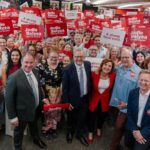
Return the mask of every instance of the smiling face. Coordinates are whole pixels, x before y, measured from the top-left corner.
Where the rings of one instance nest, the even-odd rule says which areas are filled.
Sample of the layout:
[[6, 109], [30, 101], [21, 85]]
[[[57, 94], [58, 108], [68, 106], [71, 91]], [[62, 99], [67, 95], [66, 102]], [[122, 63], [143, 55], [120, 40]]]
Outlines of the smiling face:
[[142, 63], [144, 62], [145, 57], [140, 53], [138, 53], [136, 57], [136, 61], [141, 64]]
[[11, 54], [11, 59], [13, 63], [14, 64], [18, 64], [20, 57], [21, 57], [18, 51], [13, 51]]
[[24, 56], [22, 63], [22, 68], [25, 72], [30, 73], [34, 67], [35, 61], [34, 57], [30, 54], [26, 54], [26, 56]]
[[65, 50], [69, 51], [73, 50], [72, 49], [70, 44], [66, 44], [64, 48]]
[[139, 76], [139, 81], [138, 79], [139, 83], [139, 86], [142, 91], [149, 91], [150, 89], [150, 72], [149, 74], [145, 73], [141, 73]]
[[131, 67], [133, 62], [132, 58], [131, 54], [132, 55], [128, 49], [123, 49], [122, 53], [121, 54], [121, 59], [122, 65], [126, 68], [127, 68]]
[[84, 58], [84, 52], [81, 50], [76, 50], [74, 53], [74, 60], [77, 65], [81, 66], [83, 64]]
[[102, 69], [102, 73], [107, 74], [109, 74], [112, 70], [113, 65], [112, 62], [108, 62], [104, 64], [103, 63]]
[[48, 60], [49, 64], [56, 65], [58, 63], [59, 57], [58, 53], [56, 52], [50, 52]]

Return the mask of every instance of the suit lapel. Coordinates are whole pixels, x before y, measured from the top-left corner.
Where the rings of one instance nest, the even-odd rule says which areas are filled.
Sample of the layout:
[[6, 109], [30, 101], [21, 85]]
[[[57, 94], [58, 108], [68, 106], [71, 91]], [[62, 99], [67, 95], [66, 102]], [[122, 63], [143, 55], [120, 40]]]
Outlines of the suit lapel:
[[137, 92], [133, 98], [134, 102], [134, 107], [136, 114], [137, 114], [136, 119], [138, 119], [138, 115], [139, 107], [139, 90], [138, 88]]
[[74, 72], [73, 76], [74, 74], [74, 78], [72, 79], [76, 80], [76, 81], [78, 84], [79, 89], [80, 89], [80, 85], [77, 71], [75, 64], [73, 62], [72, 72]]
[[150, 94], [149, 96], [144, 109], [142, 121], [144, 117], [146, 117], [145, 113], [146, 115], [147, 113], [147, 112], [150, 108]]

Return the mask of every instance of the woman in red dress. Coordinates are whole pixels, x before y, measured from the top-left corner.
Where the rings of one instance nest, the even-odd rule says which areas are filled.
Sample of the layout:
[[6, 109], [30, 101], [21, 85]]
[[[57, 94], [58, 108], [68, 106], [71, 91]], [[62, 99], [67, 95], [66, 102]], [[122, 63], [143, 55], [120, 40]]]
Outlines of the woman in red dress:
[[112, 90], [115, 79], [115, 73], [113, 72], [114, 68], [114, 64], [112, 60], [110, 59], [104, 59], [101, 64], [99, 73], [97, 74], [93, 72], [92, 75], [92, 83], [93, 89], [92, 87], [92, 92], [89, 104], [89, 129], [88, 140], [90, 145], [93, 141], [93, 137], [94, 129], [96, 121], [97, 121], [97, 125], [96, 134], [100, 139], [102, 133], [101, 132], [102, 127], [105, 119], [107, 115], [107, 113], [109, 109], [109, 102], [111, 94], [111, 90]]
[[[19, 49], [13, 49], [10, 53], [10, 55], [8, 57], [8, 64], [4, 66], [3, 65], [2, 72], [2, 82], [4, 91], [5, 91], [6, 83], [8, 76], [12, 74], [16, 71], [21, 67], [21, 57], [22, 57], [21, 53]], [[7, 112], [5, 108], [5, 111], [6, 115], [5, 113], [6, 118], [5, 120], [6, 132], [5, 130], [6, 135], [13, 136], [13, 131], [11, 127], [10, 122], [9, 123]]]

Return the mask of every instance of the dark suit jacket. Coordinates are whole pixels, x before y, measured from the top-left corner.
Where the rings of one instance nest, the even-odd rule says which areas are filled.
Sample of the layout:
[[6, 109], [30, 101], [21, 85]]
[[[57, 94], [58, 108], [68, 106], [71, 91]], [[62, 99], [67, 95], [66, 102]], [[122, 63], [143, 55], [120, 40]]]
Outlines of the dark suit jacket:
[[96, 108], [99, 102], [101, 103], [101, 107], [103, 112], [104, 112], [108, 111], [109, 107], [109, 103], [111, 94], [111, 91], [113, 87], [115, 79], [115, 75], [116, 76], [114, 72], [109, 75], [110, 82], [109, 87], [101, 94], [99, 91], [98, 86], [100, 79], [101, 81], [100, 77], [100, 73], [98, 74], [97, 74], [93, 72], [92, 75], [92, 93], [90, 97], [89, 109], [93, 112]]
[[[80, 97], [80, 86], [79, 82], [76, 68], [74, 63], [73, 63], [69, 65], [64, 69], [62, 84], [63, 88], [62, 87], [63, 91], [63, 101], [66, 103], [70, 103], [74, 106], [77, 107], [79, 103]], [[84, 61], [84, 65], [87, 77], [87, 89], [88, 93], [90, 92], [91, 88], [91, 66], [90, 62]]]
[[[20, 69], [14, 73], [15, 74], [10, 75], [7, 81], [6, 90], [6, 98], [5, 96], [6, 102], [6, 106], [8, 111], [8, 115], [9, 119], [12, 119], [18, 116], [19, 120], [28, 121], [33, 121], [35, 117], [35, 114], [37, 110], [35, 103], [35, 99], [31, 88], [27, 78], [23, 70], [21, 69]], [[42, 98], [42, 93], [39, 86], [39, 106], [43, 97]], [[35, 71], [33, 71], [34, 74], [37, 79], [38, 83], [39, 81], [38, 77]], [[40, 85], [39, 82], [38, 85]]]
[[[132, 90], [129, 95], [128, 101], [127, 114], [127, 126], [126, 126], [128, 130], [130, 130], [132, 133], [134, 130], [138, 130], [137, 123], [138, 119], [138, 115], [139, 101], [139, 88], [135, 88], [137, 89]], [[149, 96], [145, 107], [141, 123], [141, 130], [140, 130], [142, 135], [145, 139], [150, 140], [150, 115], [148, 115], [148, 111], [150, 111], [150, 96]]]

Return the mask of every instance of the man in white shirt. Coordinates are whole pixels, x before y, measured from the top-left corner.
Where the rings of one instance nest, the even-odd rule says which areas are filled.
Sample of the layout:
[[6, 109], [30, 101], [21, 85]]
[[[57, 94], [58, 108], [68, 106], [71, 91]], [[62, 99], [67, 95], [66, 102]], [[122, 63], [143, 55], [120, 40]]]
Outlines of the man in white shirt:
[[144, 70], [140, 72], [138, 82], [139, 80], [139, 88], [137, 88], [131, 91], [129, 95], [128, 101], [127, 112], [127, 130], [125, 138], [125, 142], [126, 146], [130, 148], [132, 150], [148, 150], [148, 149], [150, 146], [150, 73], [148, 70]]
[[76, 136], [79, 141], [85, 146], [88, 146], [88, 143], [85, 137], [84, 136], [84, 131], [87, 114], [88, 107], [89, 95], [91, 88], [91, 67], [90, 62], [86, 61], [84, 61], [84, 57], [85, 57], [83, 50], [79, 49], [78, 48], [75, 52], [74, 50], [74, 62], [66, 67], [64, 70], [62, 85], [63, 93], [63, 101], [66, 103], [70, 103], [70, 107], [68, 112], [67, 113], [67, 130], [68, 128], [66, 139], [68, 143], [71, 143], [73, 138], [74, 133], [76, 132]]

